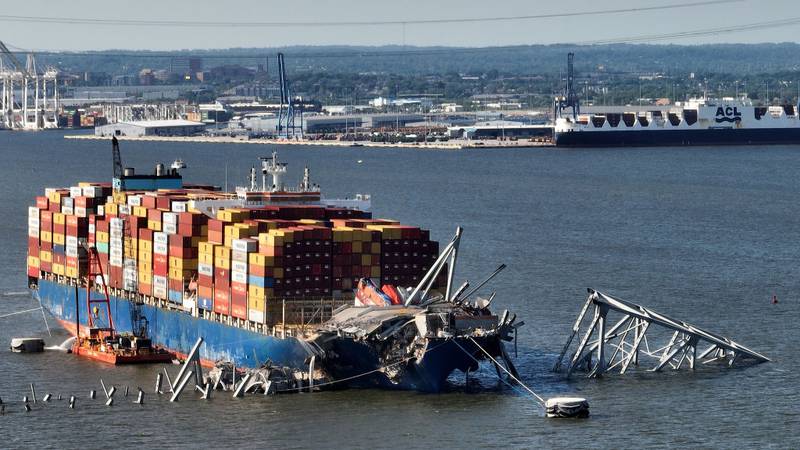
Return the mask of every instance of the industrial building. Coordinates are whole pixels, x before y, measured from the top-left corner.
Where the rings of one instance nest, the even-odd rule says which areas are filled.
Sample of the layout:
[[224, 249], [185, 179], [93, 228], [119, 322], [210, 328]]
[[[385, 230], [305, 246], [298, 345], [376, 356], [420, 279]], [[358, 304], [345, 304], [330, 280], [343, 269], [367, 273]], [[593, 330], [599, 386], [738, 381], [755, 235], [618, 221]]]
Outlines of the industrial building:
[[448, 137], [453, 138], [476, 139], [519, 139], [552, 138], [553, 128], [551, 125], [536, 124], [523, 124], [518, 122], [506, 121], [494, 121], [492, 122], [478, 123], [474, 125], [448, 127]]
[[119, 122], [94, 128], [96, 136], [130, 136], [134, 137], [153, 136], [189, 136], [201, 134], [205, 131], [206, 125], [202, 123], [183, 120], [153, 120], [149, 121]]

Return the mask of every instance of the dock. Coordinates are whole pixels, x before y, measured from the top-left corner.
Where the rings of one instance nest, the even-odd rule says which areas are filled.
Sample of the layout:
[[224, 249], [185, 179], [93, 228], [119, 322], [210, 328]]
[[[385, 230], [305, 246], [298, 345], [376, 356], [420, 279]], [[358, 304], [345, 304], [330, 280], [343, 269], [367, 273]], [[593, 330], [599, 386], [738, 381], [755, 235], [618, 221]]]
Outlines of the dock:
[[[292, 139], [247, 139], [225, 136], [118, 136], [119, 141], [177, 142], [188, 143], [209, 143], [279, 145], [307, 145], [337, 147], [399, 148], [452, 150], [490, 148], [523, 148], [554, 147], [553, 142], [522, 139], [518, 140], [452, 140], [444, 142], [424, 143], [402, 143], [359, 141], [355, 143], [351, 141], [327, 140]], [[65, 135], [64, 139], [81, 140], [97, 140], [108, 141], [108, 137], [92, 135]]]

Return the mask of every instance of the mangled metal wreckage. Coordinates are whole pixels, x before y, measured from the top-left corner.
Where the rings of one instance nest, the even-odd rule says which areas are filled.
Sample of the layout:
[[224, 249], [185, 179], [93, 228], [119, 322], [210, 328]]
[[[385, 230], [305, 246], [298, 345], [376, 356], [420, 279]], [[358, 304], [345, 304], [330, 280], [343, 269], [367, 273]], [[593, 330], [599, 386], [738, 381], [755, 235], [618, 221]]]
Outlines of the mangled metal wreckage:
[[[461, 228], [415, 289], [399, 289], [401, 304], [390, 305], [388, 299], [381, 299], [380, 292], [368, 283], [360, 283], [355, 305], [341, 308], [307, 340], [318, 350], [320, 364], [328, 379], [335, 380], [338, 387], [378, 387], [438, 392], [443, 388], [448, 377], [457, 369], [467, 373], [477, 370], [479, 362], [488, 360], [498, 365], [502, 359], [509, 372], [517, 374], [503, 343], [513, 341], [517, 330], [524, 323], [506, 311], [498, 317], [488, 309], [495, 295], [470, 301], [471, 297], [506, 266], [501, 266], [482, 282], [470, 290], [468, 281], [453, 291], [453, 276], [461, 233]], [[444, 293], [435, 293], [431, 287], [438, 274], [446, 268], [448, 277]]]

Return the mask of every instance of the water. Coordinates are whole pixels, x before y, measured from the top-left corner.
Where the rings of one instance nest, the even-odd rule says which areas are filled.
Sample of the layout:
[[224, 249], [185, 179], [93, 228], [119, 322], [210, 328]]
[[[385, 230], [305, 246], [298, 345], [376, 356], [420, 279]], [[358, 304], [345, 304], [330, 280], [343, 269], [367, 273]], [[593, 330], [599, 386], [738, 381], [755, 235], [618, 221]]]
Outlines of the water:
[[[298, 147], [282, 148], [280, 158], [290, 163], [290, 179], [299, 179], [305, 163], [329, 197], [371, 192], [375, 214], [430, 228], [435, 239], [447, 241], [458, 224], [465, 227], [458, 277], [478, 280], [502, 262], [509, 267], [495, 282], [496, 306], [517, 312], [528, 324], [520, 331], [518, 367], [524, 380], [545, 397], [568, 393], [589, 398], [593, 417], [585, 421], [546, 420], [530, 398], [497, 386], [489, 371], [479, 376], [479, 392], [454, 391], [438, 395], [403, 392], [348, 391], [235, 400], [219, 394], [209, 403], [188, 394], [176, 405], [152, 395], [156, 367], [110, 367], [53, 351], [38, 355], [12, 355], [5, 346], [13, 336], [46, 335], [41, 313], [0, 319], [0, 397], [8, 404], [6, 416], [0, 416], [0, 447], [146, 446], [337, 447], [571, 447], [648, 447], [800, 448], [799, 351], [800, 275], [797, 262], [800, 227], [796, 209], [800, 183], [800, 147], [774, 147], [563, 150], [548, 149], [452, 151]], [[584, 300], [587, 287], [594, 287], [726, 334], [773, 359], [770, 364], [725, 371], [611, 375], [602, 380], [564, 379], [548, 372]], [[0, 133], [0, 246], [0, 315], [36, 306], [25, 291], [26, 208], [46, 186], [65, 186], [81, 181], [111, 178], [110, 144], [64, 140], [59, 133]], [[124, 165], [147, 171], [156, 159], [168, 163], [179, 156], [188, 164], [185, 181], [223, 183], [242, 184], [255, 158], [270, 152], [265, 146], [122, 142]], [[90, 388], [100, 391], [99, 378], [118, 386], [118, 397], [112, 409], [87, 399]], [[63, 393], [64, 400], [37, 405], [27, 415], [19, 402], [35, 381], [38, 395]], [[133, 405], [136, 385], [146, 390], [145, 406]], [[59, 345], [68, 335], [59, 329], [46, 345]], [[78, 397], [76, 411], [65, 406], [70, 393]], [[126, 384], [132, 388], [129, 398], [120, 397]], [[778, 305], [769, 304], [773, 293], [781, 299]]]

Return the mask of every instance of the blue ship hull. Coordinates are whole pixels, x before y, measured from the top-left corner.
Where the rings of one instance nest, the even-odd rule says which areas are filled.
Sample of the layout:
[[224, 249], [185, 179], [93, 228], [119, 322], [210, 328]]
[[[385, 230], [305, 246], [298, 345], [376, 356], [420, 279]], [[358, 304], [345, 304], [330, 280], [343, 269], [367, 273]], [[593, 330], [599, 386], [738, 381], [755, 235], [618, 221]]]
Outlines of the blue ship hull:
[[[310, 355], [305, 344], [294, 338], [279, 338], [258, 333], [193, 316], [184, 312], [167, 310], [147, 305], [139, 305], [140, 315], [146, 318], [148, 322], [147, 332], [153, 343], [179, 355], [187, 355], [199, 336], [204, 338], [204, 344], [201, 348], [201, 358], [206, 366], [220, 360], [231, 361], [238, 366], [256, 368], [268, 360], [278, 365], [307, 370], [307, 359]], [[41, 279], [38, 283], [38, 295], [42, 304], [61, 324], [67, 331], [74, 335], [76, 331], [75, 323], [76, 311], [75, 287]], [[123, 298], [111, 296], [111, 311], [114, 325], [118, 332], [132, 332], [132, 302]], [[81, 327], [87, 327], [87, 306], [85, 289], [78, 289], [78, 304]]]
[[558, 132], [554, 134], [555, 145], [561, 147], [635, 147], [658, 146], [691, 146], [714, 145], [763, 145], [800, 144], [800, 128], [732, 128], [728, 129], [661, 130], [641, 130], [611, 131], [607, 130], [589, 131]]

